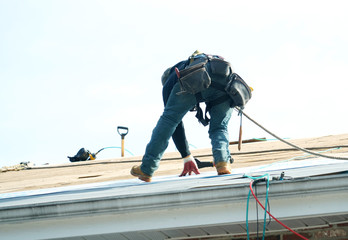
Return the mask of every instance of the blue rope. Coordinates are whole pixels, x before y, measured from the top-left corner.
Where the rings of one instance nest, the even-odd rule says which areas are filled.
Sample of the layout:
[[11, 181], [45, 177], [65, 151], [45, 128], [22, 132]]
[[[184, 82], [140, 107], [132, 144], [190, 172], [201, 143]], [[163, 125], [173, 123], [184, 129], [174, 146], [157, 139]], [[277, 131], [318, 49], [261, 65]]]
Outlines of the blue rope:
[[269, 185], [269, 176], [268, 174], [267, 181], [266, 196], [265, 204], [264, 219], [263, 234], [263, 240], [264, 240], [265, 235], [266, 223], [267, 214], [268, 202]]
[[[287, 162], [290, 161], [297, 159], [300, 159], [305, 158], [313, 154], [305, 154], [298, 156], [293, 157], [289, 159], [283, 160], [282, 160], [265, 165], [261, 166], [256, 169], [252, 170], [254, 171], [269, 167], [276, 164], [281, 163]], [[332, 148], [325, 150], [315, 152], [317, 153], [322, 153], [331, 151], [335, 150], [338, 150], [342, 147], [338, 147], [334, 148]]]
[[195, 145], [191, 144], [188, 145], [192, 147], [195, 149], [197, 149], [197, 147]]
[[249, 208], [249, 204], [251, 192], [250, 188], [249, 191], [247, 201], [246, 216], [246, 223], [247, 239], [249, 240], [249, 229], [248, 220]]
[[[105, 149], [112, 148], [122, 149], [121, 148], [121, 147], [106, 147], [102, 148], [102, 149], [97, 152], [99, 152]], [[126, 148], [125, 151], [126, 151], [133, 156], [135, 155], [128, 150]]]
[[[270, 139], [256, 138], [252, 138], [259, 141], [280, 141], [277, 139]], [[290, 139], [288, 138], [281, 138], [284, 139]]]
[[[244, 177], [247, 177], [253, 180], [257, 180], [266, 177], [267, 181], [266, 197], [265, 204], [264, 220], [263, 231], [263, 240], [264, 240], [265, 236], [266, 224], [267, 212], [266, 210], [268, 206], [267, 207], [268, 201], [269, 183], [269, 179], [270, 177], [268, 173], [258, 177], [253, 177], [248, 175], [244, 175]], [[251, 189], [249, 189], [249, 192], [247, 200], [246, 218], [246, 223], [247, 239], [249, 240], [249, 230], [248, 221], [249, 207], [249, 203], [250, 199]]]
[[[266, 212], [268, 202], [269, 184], [269, 175], [268, 173], [258, 177], [253, 177], [246, 174], [245, 173], [244, 177], [247, 177], [253, 180], [256, 180], [267, 176], [267, 180], [266, 199], [264, 216], [263, 237], [264, 240], [265, 235], [266, 222], [267, 210]], [[263, 168], [266, 168], [275, 164], [279, 163], [286, 162], [296, 159], [308, 157], [308, 156], [312, 154], [303, 154], [305, 155], [297, 156], [293, 157], [289, 159], [275, 162], [267, 165], [262, 166], [256, 169], [258, 169], [259, 170]], [[251, 191], [249, 188], [249, 192], [247, 200], [246, 217], [246, 223], [247, 239], [249, 240], [249, 229], [248, 220], [249, 208], [249, 204]], [[336, 147], [338, 148], [333, 148], [321, 151], [318, 151], [318, 153], [327, 152], [340, 149], [340, 147]]]

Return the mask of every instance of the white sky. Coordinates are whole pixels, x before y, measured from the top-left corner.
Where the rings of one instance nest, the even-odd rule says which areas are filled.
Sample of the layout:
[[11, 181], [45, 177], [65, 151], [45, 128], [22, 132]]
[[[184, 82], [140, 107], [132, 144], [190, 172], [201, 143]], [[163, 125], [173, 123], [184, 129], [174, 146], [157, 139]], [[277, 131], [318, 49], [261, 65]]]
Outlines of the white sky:
[[[348, 133], [346, 104], [348, 99], [348, 28], [347, 1], [249, 1], [219, 0], [211, 1], [193, 0], [157, 1], [153, 0], [103, 1], [74, 1], [68, 0], [46, 1], [34, 1], [0, 0], [0, 111], [0, 167], [17, 164], [23, 161], [29, 161], [38, 165], [46, 163], [53, 164], [69, 162], [67, 156], [74, 156], [82, 146], [94, 153], [103, 147], [120, 146], [121, 139], [117, 132], [117, 126], [128, 126], [129, 132], [125, 139], [126, 149], [135, 155], [142, 155], [149, 140], [153, 129], [163, 109], [160, 77], [165, 69], [186, 58], [197, 49], [204, 52], [222, 55], [230, 61], [234, 69], [254, 88], [253, 97], [244, 111], [267, 128], [283, 138], [299, 138]], [[184, 120], [189, 141], [192, 147], [202, 148], [210, 147], [207, 129], [198, 123], [193, 113], [189, 113]], [[243, 138], [273, 138], [244, 118]], [[230, 141], [238, 139], [239, 119], [235, 112], [230, 124]], [[98, 154], [97, 159], [120, 157], [120, 149], [107, 149]], [[175, 151], [172, 142], [167, 151]]]

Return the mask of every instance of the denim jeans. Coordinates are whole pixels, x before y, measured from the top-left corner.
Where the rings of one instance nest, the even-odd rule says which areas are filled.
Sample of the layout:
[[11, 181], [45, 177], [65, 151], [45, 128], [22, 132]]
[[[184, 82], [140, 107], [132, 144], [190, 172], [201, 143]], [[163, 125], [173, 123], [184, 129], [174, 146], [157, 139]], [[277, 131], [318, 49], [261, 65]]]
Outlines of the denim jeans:
[[[193, 108], [196, 104], [196, 99], [195, 95], [189, 94], [182, 94], [178, 95], [175, 93], [180, 92], [180, 85], [178, 82], [173, 88], [163, 113], [152, 133], [151, 139], [146, 148], [145, 154], [142, 159], [141, 170], [146, 174], [152, 176], [154, 172], [158, 169], [161, 158], [167, 147], [170, 139], [176, 128], [187, 112]], [[211, 141], [213, 156], [215, 164], [219, 162], [228, 162], [231, 156], [228, 148], [229, 144], [228, 125], [232, 111], [229, 100], [212, 107], [209, 112], [211, 118], [209, 126], [209, 136]], [[227, 93], [225, 93], [211, 87], [202, 91], [202, 96], [204, 101], [213, 100]]]
[[[172, 138], [174, 142], [175, 146], [180, 153], [181, 157], [184, 158], [190, 155], [191, 155], [188, 142], [186, 138], [185, 130], [183, 122], [181, 121], [173, 133]], [[184, 69], [185, 66], [188, 61], [182, 61], [174, 66], [171, 70], [171, 72], [168, 77], [163, 87], [162, 93], [163, 97], [164, 106], [166, 106], [170, 95], [173, 89], [173, 88], [178, 81], [178, 79], [174, 70], [174, 67], [178, 67], [179, 71], [180, 70]]]

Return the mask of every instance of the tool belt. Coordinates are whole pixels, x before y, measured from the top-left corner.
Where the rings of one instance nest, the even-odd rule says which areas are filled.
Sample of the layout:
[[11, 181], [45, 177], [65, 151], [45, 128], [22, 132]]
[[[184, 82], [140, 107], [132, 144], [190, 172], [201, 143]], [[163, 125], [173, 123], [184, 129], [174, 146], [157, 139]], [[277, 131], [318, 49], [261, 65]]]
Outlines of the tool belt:
[[239, 106], [242, 110], [252, 96], [250, 87], [247, 84], [238, 74], [234, 73], [233, 73], [229, 76], [229, 80], [225, 88], [225, 90], [229, 96], [233, 101], [235, 106]]
[[206, 59], [202, 62], [191, 64], [186, 68], [180, 71], [176, 68], [175, 70], [178, 76], [180, 85], [181, 86], [181, 90], [178, 94], [188, 93], [193, 94], [199, 93], [200, 92], [209, 87], [211, 83], [211, 79], [206, 69], [206, 63], [208, 62]]
[[[206, 113], [204, 115], [198, 103], [202, 100], [201, 92], [209, 87], [213, 87], [227, 94], [211, 102], [207, 102], [206, 112], [210, 110], [212, 106], [219, 104], [225, 101], [230, 100], [231, 107], [239, 106], [242, 110], [251, 97], [251, 89], [243, 79], [237, 74], [233, 72], [230, 63], [220, 58], [214, 58], [205, 54], [204, 57], [200, 57], [194, 60], [184, 69], [180, 71], [176, 68], [175, 70], [180, 82], [181, 90], [178, 94], [190, 93], [195, 95], [197, 100], [197, 114], [196, 116], [204, 126], [208, 125], [209, 119]], [[213, 81], [212, 81], [213, 77], [226, 78], [227, 85]]]
[[[195, 59], [184, 69], [180, 71], [176, 68], [176, 72], [180, 82], [181, 90], [178, 94], [188, 93], [192, 94], [196, 94], [211, 86], [222, 91], [226, 92], [233, 102], [235, 106], [243, 108], [250, 99], [252, 97], [250, 88], [244, 80], [237, 74], [233, 72], [230, 63], [220, 58], [213, 58], [210, 56], [204, 55], [204, 57], [200, 57]], [[226, 77], [226, 85], [210, 80], [215, 77], [214, 76], [221, 77]]]
[[209, 66], [211, 74], [216, 75], [221, 77], [225, 77], [229, 76], [232, 72], [232, 69], [230, 63], [222, 59], [216, 58], [208, 58], [209, 60]]
[[223, 60], [218, 58], [212, 58], [205, 55], [205, 57], [200, 57], [195, 59], [184, 69], [180, 71], [176, 68], [176, 72], [180, 82], [181, 90], [178, 94], [188, 93], [195, 94], [200, 92], [207, 88], [211, 85], [211, 77], [217, 76], [222, 77], [228, 77], [232, 73], [232, 69], [229, 62]]

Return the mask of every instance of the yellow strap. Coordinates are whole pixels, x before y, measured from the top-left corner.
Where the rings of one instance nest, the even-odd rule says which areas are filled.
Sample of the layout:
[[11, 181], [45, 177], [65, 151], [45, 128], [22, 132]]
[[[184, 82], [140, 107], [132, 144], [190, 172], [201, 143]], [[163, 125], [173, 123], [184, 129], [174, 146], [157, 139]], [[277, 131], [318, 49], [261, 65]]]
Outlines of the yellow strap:
[[194, 59], [194, 57], [200, 54], [203, 54], [198, 50], [196, 50], [190, 57], [190, 63], [192, 63]]

